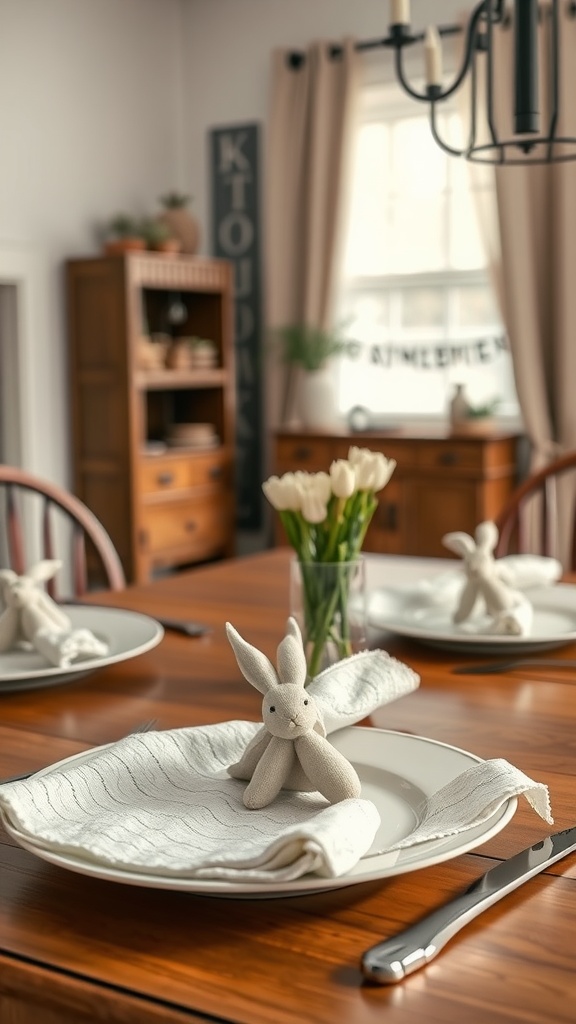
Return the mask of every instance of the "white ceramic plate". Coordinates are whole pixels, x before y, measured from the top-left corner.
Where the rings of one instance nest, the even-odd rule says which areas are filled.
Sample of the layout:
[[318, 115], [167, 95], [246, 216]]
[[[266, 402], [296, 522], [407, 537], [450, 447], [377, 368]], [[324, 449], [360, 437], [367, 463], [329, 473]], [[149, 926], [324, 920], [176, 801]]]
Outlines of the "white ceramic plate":
[[[484, 823], [451, 837], [429, 841], [392, 853], [377, 853], [413, 831], [417, 824], [422, 801], [482, 759], [461, 749], [422, 737], [373, 728], [348, 727], [332, 735], [331, 741], [354, 765], [362, 782], [362, 796], [374, 802], [382, 819], [371, 850], [348, 874], [335, 878], [321, 878], [309, 875], [297, 880], [268, 886], [255, 882], [243, 884], [233, 882], [176, 877], [121, 870], [93, 863], [74, 854], [49, 851], [17, 830], [3, 819], [6, 829], [21, 846], [48, 862], [81, 874], [131, 885], [177, 890], [213, 896], [263, 898], [306, 894], [387, 878], [448, 860], [480, 845], [504, 828], [513, 815], [517, 805], [517, 798], [511, 798]], [[37, 777], [92, 756], [96, 752], [92, 750], [68, 758], [38, 773]]]
[[70, 682], [106, 666], [132, 658], [156, 646], [165, 634], [162, 626], [151, 617], [126, 610], [96, 606], [63, 605], [62, 610], [69, 616], [73, 628], [86, 628], [108, 644], [109, 651], [107, 655], [78, 661], [73, 667], [65, 669], [47, 665], [46, 661], [35, 651], [13, 651], [0, 654], [0, 693], [41, 687]]
[[483, 625], [482, 619], [456, 626], [451, 620], [452, 605], [434, 607], [429, 604], [418, 605], [414, 595], [414, 588], [380, 588], [369, 595], [368, 616], [372, 626], [414, 639], [429, 646], [459, 652], [501, 655], [506, 652], [520, 654], [563, 646], [576, 641], [576, 585], [558, 584], [553, 586], [529, 589], [524, 592], [535, 608], [531, 636], [499, 636], [475, 631]]

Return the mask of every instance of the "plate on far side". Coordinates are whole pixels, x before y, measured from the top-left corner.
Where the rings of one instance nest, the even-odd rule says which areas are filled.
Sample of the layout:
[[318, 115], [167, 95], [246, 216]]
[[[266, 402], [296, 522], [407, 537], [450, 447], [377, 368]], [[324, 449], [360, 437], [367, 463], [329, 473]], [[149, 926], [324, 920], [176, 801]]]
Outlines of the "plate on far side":
[[500, 655], [505, 654], [528, 654], [535, 651], [552, 649], [576, 642], [576, 586], [568, 584], [556, 584], [552, 586], [528, 589], [524, 593], [533, 605], [534, 617], [530, 636], [499, 635], [486, 633], [488, 618], [477, 617], [458, 626], [452, 622], [453, 605], [418, 604], [412, 592], [401, 588], [379, 588], [369, 596], [368, 613], [370, 623], [374, 626], [417, 641], [425, 645], [456, 652]]
[[0, 654], [0, 693], [50, 686], [70, 682], [107, 666], [118, 663], [144, 653], [157, 645], [164, 635], [163, 627], [154, 619], [143, 614], [121, 609], [92, 605], [61, 605], [62, 609], [70, 619], [73, 629], [88, 629], [109, 646], [107, 655], [79, 660], [68, 668], [47, 665], [46, 660], [34, 650], [5, 652]]

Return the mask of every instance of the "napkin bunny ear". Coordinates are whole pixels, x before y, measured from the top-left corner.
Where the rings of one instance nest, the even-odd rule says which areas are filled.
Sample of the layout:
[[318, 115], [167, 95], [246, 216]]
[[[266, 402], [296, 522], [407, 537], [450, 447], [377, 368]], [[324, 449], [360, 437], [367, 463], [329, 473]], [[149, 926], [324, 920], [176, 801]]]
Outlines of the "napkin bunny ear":
[[266, 694], [270, 687], [277, 686], [279, 681], [278, 676], [271, 662], [265, 655], [252, 645], [245, 641], [230, 623], [226, 621], [226, 634], [235, 654], [238, 665], [245, 678], [262, 694]]
[[302, 641], [301, 633], [296, 619], [290, 617], [287, 621], [287, 633], [277, 648], [277, 658], [278, 676], [281, 683], [294, 683], [304, 686], [306, 680], [307, 670], [306, 658]]
[[475, 532], [475, 538], [479, 550], [488, 553], [492, 552], [496, 546], [499, 535], [498, 529], [493, 521], [485, 521], [478, 525]]
[[35, 582], [43, 582], [52, 578], [59, 570], [62, 566], [62, 561], [55, 559], [46, 559], [40, 561], [33, 566], [24, 574], [26, 578]]
[[468, 555], [473, 554], [476, 550], [476, 544], [473, 538], [469, 535], [463, 532], [452, 532], [443, 536], [442, 543], [450, 550], [464, 558]]

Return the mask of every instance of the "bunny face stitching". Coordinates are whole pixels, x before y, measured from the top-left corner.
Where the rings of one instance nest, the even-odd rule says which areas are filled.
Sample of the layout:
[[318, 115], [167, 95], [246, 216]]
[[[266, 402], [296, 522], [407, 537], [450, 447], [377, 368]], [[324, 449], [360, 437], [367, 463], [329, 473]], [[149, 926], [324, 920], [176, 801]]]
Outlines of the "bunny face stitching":
[[285, 683], [268, 691], [262, 702], [262, 715], [264, 723], [272, 735], [284, 739], [295, 739], [311, 731], [320, 716], [319, 710], [313, 698], [305, 691], [301, 685]]

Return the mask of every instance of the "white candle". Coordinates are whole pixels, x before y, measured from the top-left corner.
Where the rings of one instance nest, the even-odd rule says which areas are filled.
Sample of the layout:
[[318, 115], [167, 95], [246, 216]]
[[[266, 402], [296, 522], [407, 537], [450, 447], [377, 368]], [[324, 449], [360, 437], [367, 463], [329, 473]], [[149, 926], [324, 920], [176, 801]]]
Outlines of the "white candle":
[[410, 0], [391, 0], [391, 24], [410, 24]]
[[442, 61], [440, 35], [435, 27], [428, 27], [425, 35], [424, 48], [426, 75], [426, 79], [427, 85], [436, 85], [440, 86], [442, 83]]

